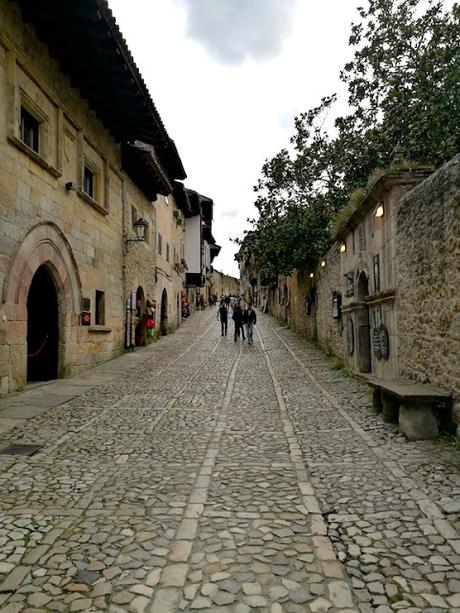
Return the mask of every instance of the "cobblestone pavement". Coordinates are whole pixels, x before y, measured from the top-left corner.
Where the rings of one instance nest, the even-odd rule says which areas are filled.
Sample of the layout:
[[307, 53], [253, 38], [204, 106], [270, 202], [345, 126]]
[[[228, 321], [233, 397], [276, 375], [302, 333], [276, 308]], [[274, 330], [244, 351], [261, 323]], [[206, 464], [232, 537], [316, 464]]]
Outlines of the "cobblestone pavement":
[[254, 346], [220, 337], [214, 310], [196, 314], [173, 335], [144, 350], [97, 368], [92, 375], [69, 381], [61, 403], [51, 408], [51, 394], [58, 395], [53, 385], [12, 398], [0, 413], [1, 448], [10, 442], [43, 444], [42, 450], [30, 457], [0, 455], [0, 611], [91, 611], [167, 613], [175, 611], [266, 612], [270, 613], [395, 611], [460, 612], [460, 465], [458, 454], [444, 442], [409, 443], [371, 411], [367, 389], [330, 368], [328, 360], [305, 341], [261, 315]]

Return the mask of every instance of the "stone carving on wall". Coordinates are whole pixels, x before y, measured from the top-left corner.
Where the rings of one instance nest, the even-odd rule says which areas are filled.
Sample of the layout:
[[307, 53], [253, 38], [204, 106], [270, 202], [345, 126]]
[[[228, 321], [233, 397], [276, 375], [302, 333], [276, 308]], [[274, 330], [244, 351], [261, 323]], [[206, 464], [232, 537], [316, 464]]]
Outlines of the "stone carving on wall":
[[354, 352], [354, 327], [352, 318], [348, 316], [345, 326], [346, 346], [347, 350], [347, 354], [351, 356]]
[[373, 256], [373, 266], [374, 288], [374, 293], [379, 293], [381, 288], [380, 279], [380, 258], [378, 254]]
[[346, 288], [346, 292], [345, 293], [346, 297], [350, 297], [354, 296], [354, 274], [352, 271], [350, 272], [345, 273]]
[[381, 324], [373, 329], [372, 338], [373, 343], [374, 353], [378, 360], [385, 359], [383, 360], [388, 360], [389, 356], [389, 339], [388, 332], [384, 324]]
[[342, 297], [341, 293], [333, 289], [332, 294], [332, 302], [333, 318], [336, 319], [340, 319], [342, 314], [341, 311], [342, 301]]

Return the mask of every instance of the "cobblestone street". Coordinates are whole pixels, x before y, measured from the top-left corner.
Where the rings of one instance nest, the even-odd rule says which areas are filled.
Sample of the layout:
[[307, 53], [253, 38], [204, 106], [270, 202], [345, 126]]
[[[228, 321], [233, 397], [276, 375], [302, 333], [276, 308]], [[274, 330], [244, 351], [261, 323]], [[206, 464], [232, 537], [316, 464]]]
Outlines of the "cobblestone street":
[[33, 457], [0, 455], [0, 610], [6, 613], [25, 611], [77, 611], [146, 612], [199, 611], [284, 613], [351, 611], [460, 612], [460, 457], [446, 441], [408, 442], [371, 410], [367, 388], [335, 371], [322, 353], [271, 319], [260, 315], [253, 346], [233, 341], [233, 328], [222, 338], [214, 309], [193, 315], [176, 333], [145, 349], [105, 364], [79, 377], [39, 387], [0, 402], [0, 448], [12, 442], [44, 445]]

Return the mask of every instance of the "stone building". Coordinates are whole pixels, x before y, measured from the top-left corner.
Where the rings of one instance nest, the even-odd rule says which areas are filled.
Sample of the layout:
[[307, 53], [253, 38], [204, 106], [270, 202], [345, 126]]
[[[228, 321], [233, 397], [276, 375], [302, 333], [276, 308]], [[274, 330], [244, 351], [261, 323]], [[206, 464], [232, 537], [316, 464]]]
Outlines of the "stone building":
[[[257, 306], [262, 306], [265, 297], [268, 293], [268, 287], [256, 265], [254, 257], [249, 251], [246, 243], [244, 241], [234, 258], [238, 263], [240, 279], [240, 283], [239, 294], [245, 299], [251, 302]], [[249, 232], [245, 240], [250, 239], [251, 233]]]
[[433, 385], [453, 393], [455, 419], [460, 424], [460, 315], [460, 270], [458, 265], [460, 250], [460, 155], [435, 172], [427, 169], [389, 171], [377, 181], [357, 206], [344, 212], [334, 231], [334, 244], [313, 270], [295, 271], [288, 277], [279, 277], [277, 284], [269, 289], [270, 313], [343, 360], [344, 364], [356, 374], [370, 374], [384, 380], [406, 379]]
[[185, 215], [188, 209], [183, 210], [179, 207], [173, 194], [159, 198], [156, 204], [157, 233], [156, 238], [157, 258], [156, 273], [157, 287], [156, 292], [157, 318], [161, 334], [166, 334], [169, 329], [173, 329], [180, 325], [182, 320], [181, 309], [181, 302], [183, 286], [185, 281]]
[[239, 293], [239, 279], [234, 278], [219, 271], [213, 268], [210, 276], [211, 292], [219, 297], [222, 296], [237, 296]]
[[398, 370], [402, 377], [426, 383], [431, 383], [453, 392], [456, 420], [460, 425], [460, 154], [403, 197], [398, 208], [396, 223], [396, 260], [398, 335]]
[[[3, 293], [0, 309], [0, 387], [2, 394], [22, 388], [27, 380], [41, 380], [70, 375], [118, 354], [132, 342], [135, 324], [148, 297], [156, 297], [156, 214], [153, 202], [159, 194], [167, 197], [175, 180], [186, 178], [177, 150], [165, 129], [105, 0], [88, 0], [83, 4], [0, 0], [0, 285]], [[146, 241], [139, 241], [136, 231], [146, 232]]]
[[210, 280], [212, 260], [219, 254], [221, 247], [217, 245], [212, 233], [213, 211], [214, 203], [212, 199], [187, 188], [186, 192], [189, 204], [188, 210], [185, 214], [185, 260], [187, 268], [186, 277], [186, 288], [190, 304], [197, 306], [202, 298], [206, 304], [212, 292]]
[[[335, 285], [325, 297], [318, 295], [318, 301], [328, 301], [332, 306], [332, 318], [339, 322], [339, 329], [344, 331], [346, 342], [347, 361], [355, 372], [371, 373], [382, 379], [395, 379], [398, 374], [398, 341], [396, 295], [397, 281], [395, 272], [397, 215], [401, 199], [410, 190], [430, 174], [430, 170], [389, 172], [379, 179], [357, 207], [350, 213], [336, 229], [334, 234], [338, 255], [333, 251], [321, 261], [319, 271], [330, 266], [340, 270], [338, 278], [334, 278]], [[316, 321], [319, 328], [331, 327], [329, 322]], [[319, 310], [326, 311], [317, 306], [317, 318]]]

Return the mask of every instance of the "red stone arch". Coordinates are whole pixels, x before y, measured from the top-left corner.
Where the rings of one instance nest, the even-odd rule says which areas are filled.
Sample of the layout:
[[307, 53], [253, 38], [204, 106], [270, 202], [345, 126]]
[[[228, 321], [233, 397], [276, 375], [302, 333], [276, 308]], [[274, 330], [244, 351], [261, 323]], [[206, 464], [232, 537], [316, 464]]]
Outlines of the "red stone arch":
[[59, 313], [59, 343], [58, 376], [63, 377], [72, 375], [76, 340], [75, 329], [79, 327], [81, 307], [81, 282], [78, 268], [69, 243], [60, 229], [53, 222], [40, 222], [29, 230], [11, 257], [10, 264], [2, 289], [2, 300], [7, 318], [6, 326], [10, 368], [9, 379], [9, 392], [23, 388], [27, 377], [27, 299], [33, 277], [40, 266], [45, 266], [52, 277], [57, 293]]
[[81, 282], [78, 268], [69, 243], [62, 232], [54, 223], [44, 222], [38, 224], [29, 230], [12, 257], [10, 266], [4, 283], [2, 297], [4, 303], [20, 305], [25, 305], [30, 285], [33, 277], [39, 266], [46, 265], [52, 273], [58, 292], [62, 313], [81, 313]]

